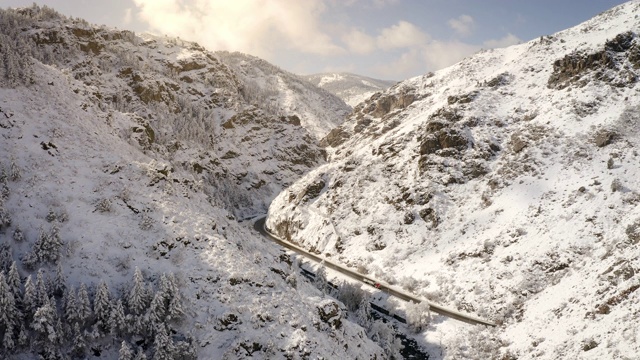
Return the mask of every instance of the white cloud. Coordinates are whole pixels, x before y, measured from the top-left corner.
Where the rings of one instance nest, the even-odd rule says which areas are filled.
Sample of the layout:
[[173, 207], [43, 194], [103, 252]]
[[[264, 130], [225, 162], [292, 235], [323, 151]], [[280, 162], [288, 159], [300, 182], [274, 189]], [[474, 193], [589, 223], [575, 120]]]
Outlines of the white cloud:
[[351, 29], [350, 31], [342, 36], [341, 39], [345, 44], [351, 52], [358, 54], [368, 54], [372, 52], [376, 49], [376, 43], [375, 39], [364, 32], [358, 29]]
[[406, 21], [399, 21], [397, 25], [382, 29], [376, 40], [378, 47], [384, 50], [388, 50], [400, 48], [405, 48], [422, 45], [429, 39], [429, 36], [416, 26]]
[[126, 8], [125, 11], [123, 18], [123, 24], [128, 25], [132, 22], [132, 9], [130, 8]]
[[523, 41], [516, 36], [510, 33], [507, 34], [507, 35], [500, 39], [494, 39], [488, 40], [483, 43], [485, 48], [500, 48], [509, 46], [521, 43]]
[[340, 54], [345, 50], [336, 45], [328, 34], [323, 31], [320, 20], [320, 16], [326, 8], [322, 0], [245, 0], [223, 1], [191, 0], [133, 0], [139, 10], [139, 17], [153, 29], [163, 33], [196, 41], [213, 50], [237, 50], [268, 58], [270, 54], [285, 49], [320, 55]]
[[455, 64], [464, 58], [475, 53], [480, 50], [480, 46], [457, 41], [433, 41], [423, 48], [422, 53], [423, 58], [428, 68], [436, 70]]
[[463, 36], [467, 36], [471, 35], [472, 31], [475, 27], [475, 21], [471, 16], [467, 15], [462, 15], [457, 18], [448, 20], [448, 24], [458, 35]]

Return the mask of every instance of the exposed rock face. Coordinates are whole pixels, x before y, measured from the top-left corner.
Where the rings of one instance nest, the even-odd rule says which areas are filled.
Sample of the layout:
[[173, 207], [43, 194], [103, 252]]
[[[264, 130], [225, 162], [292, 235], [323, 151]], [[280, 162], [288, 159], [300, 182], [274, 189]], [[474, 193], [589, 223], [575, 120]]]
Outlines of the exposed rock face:
[[342, 325], [343, 311], [340, 307], [335, 301], [328, 299], [321, 301], [317, 308], [321, 321], [327, 324], [335, 329], [340, 329]]
[[345, 122], [345, 124], [334, 129], [320, 141], [321, 146], [338, 147], [356, 135], [368, 137], [378, 137], [390, 131], [399, 125], [399, 121], [393, 118], [394, 115], [411, 106], [414, 102], [418, 100], [417, 89], [404, 83], [402, 86], [397, 85], [393, 87], [386, 93], [376, 93], [355, 108], [353, 112]]
[[549, 88], [563, 89], [573, 83], [583, 87], [588, 81], [590, 77], [616, 87], [631, 86], [637, 82], [640, 69], [640, 47], [635, 33], [629, 31], [618, 35], [613, 39], [606, 42], [603, 50], [594, 53], [586, 54], [581, 52], [569, 54], [553, 63], [553, 72], [548, 81]]

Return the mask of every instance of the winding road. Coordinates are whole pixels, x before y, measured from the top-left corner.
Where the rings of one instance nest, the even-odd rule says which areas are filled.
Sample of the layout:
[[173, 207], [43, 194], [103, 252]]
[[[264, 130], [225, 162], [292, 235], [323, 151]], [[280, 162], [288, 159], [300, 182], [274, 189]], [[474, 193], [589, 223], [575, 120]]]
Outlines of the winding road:
[[333, 262], [321, 256], [308, 252], [304, 249], [284, 240], [269, 232], [265, 225], [267, 217], [263, 217], [254, 222], [254, 229], [266, 237], [284, 247], [317, 262], [323, 262], [326, 267], [341, 273], [355, 280], [371, 285], [377, 284], [377, 288], [403, 300], [418, 303], [426, 302], [429, 306], [430, 310], [441, 315], [467, 323], [477, 325], [485, 325], [495, 327], [494, 323], [484, 319], [441, 306], [422, 298], [419, 298], [400, 289], [366, 275], [361, 274], [339, 264]]

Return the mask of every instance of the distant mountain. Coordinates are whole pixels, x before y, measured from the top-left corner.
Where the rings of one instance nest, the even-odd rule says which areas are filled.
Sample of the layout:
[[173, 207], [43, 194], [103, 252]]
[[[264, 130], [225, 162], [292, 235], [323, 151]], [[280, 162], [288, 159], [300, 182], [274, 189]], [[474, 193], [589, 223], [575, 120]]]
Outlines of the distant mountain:
[[605, 359], [636, 357], [640, 352], [636, 318], [640, 311], [640, 90], [640, 1], [629, 1], [575, 27], [508, 48], [483, 51], [445, 69], [401, 82], [357, 105], [351, 117], [322, 140], [328, 147], [329, 161], [306, 175], [279, 195], [271, 205], [267, 225], [283, 237], [362, 272], [375, 275], [442, 304], [496, 321], [498, 328], [463, 327], [437, 317], [424, 338], [444, 345], [446, 359]]
[[395, 81], [381, 80], [349, 73], [320, 73], [322, 74], [306, 75], [301, 77], [313, 84], [334, 94], [343, 100], [352, 107], [354, 107], [375, 93], [383, 91], [387, 89], [396, 83]]

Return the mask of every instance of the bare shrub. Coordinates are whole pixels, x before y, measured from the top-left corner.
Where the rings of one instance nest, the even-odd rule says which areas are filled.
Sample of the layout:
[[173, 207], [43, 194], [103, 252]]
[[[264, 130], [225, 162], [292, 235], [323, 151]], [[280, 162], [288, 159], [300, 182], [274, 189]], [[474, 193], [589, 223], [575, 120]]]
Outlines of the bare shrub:
[[613, 180], [611, 184], [611, 188], [612, 192], [620, 192], [624, 190], [624, 187], [622, 183], [619, 179], [617, 179], [617, 178]]
[[153, 222], [154, 222], [152, 218], [146, 214], [143, 214], [139, 224], [140, 229], [145, 230], [150, 230], [153, 226]]
[[410, 277], [404, 277], [400, 280], [400, 284], [402, 288], [410, 292], [415, 292], [419, 286], [419, 282], [415, 279]]
[[95, 211], [97, 211], [101, 213], [106, 213], [111, 212], [112, 208], [112, 204], [110, 200], [107, 198], [103, 198], [98, 201], [95, 206]]
[[625, 231], [628, 238], [632, 244], [637, 244], [640, 240], [640, 219], [635, 219], [637, 220], [633, 223], [627, 226], [626, 231]]

